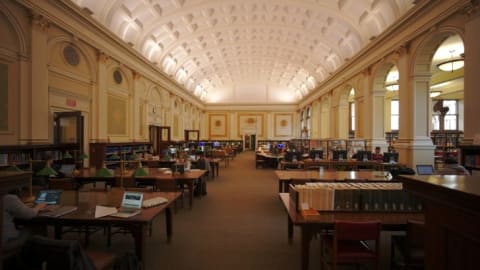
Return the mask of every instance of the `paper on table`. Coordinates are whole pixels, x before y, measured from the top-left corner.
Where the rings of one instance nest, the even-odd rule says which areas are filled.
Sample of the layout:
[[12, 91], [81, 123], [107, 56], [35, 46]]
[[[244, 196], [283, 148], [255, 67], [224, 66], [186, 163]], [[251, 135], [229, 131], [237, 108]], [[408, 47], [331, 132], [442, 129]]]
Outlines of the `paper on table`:
[[117, 208], [115, 207], [109, 207], [105, 206], [97, 205], [95, 209], [95, 218], [99, 218], [101, 217], [110, 215], [118, 212]]

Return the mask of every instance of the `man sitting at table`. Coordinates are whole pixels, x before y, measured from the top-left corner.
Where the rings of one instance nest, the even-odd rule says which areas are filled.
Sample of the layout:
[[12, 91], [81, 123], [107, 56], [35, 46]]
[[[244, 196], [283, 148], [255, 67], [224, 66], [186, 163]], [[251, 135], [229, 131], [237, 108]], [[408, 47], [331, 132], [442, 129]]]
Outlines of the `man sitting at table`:
[[46, 203], [40, 203], [32, 207], [27, 206], [19, 197], [19, 190], [15, 189], [2, 197], [3, 205], [2, 244], [3, 253], [5, 254], [20, 248], [28, 241], [32, 233], [28, 228], [17, 229], [14, 220], [17, 219], [31, 219], [37, 215], [41, 209], [46, 207]]
[[378, 145], [376, 148], [375, 146], [375, 151], [376, 152], [372, 153], [372, 160], [382, 162], [383, 158], [383, 154], [381, 153], [381, 149]]

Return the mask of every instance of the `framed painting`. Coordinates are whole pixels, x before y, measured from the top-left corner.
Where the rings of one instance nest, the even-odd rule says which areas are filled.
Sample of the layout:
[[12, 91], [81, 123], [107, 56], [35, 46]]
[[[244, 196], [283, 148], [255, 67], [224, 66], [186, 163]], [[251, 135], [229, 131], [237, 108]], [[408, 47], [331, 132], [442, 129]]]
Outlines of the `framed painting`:
[[277, 137], [291, 137], [293, 132], [293, 115], [290, 113], [278, 113], [274, 114], [274, 136]]
[[127, 119], [127, 102], [126, 98], [122, 98], [111, 95], [109, 95], [107, 99], [107, 117], [108, 121], [107, 128], [107, 133], [111, 135], [127, 135], [127, 125], [126, 127]]
[[223, 137], [227, 137], [227, 114], [225, 113], [218, 113], [216, 114], [210, 114], [209, 117], [209, 136], [210, 138]]
[[238, 133], [239, 138], [242, 134], [256, 134], [258, 138], [259, 137], [262, 137], [264, 133], [264, 114], [258, 113], [238, 113], [238, 117], [237, 122], [239, 135]]

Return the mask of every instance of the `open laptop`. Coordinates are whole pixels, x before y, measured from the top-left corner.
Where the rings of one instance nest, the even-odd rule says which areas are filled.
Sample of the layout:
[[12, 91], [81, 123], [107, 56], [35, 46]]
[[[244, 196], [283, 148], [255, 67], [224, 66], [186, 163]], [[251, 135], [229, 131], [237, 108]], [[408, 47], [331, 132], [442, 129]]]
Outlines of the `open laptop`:
[[63, 190], [41, 190], [37, 195], [34, 202], [37, 204], [44, 203], [48, 205], [55, 205], [59, 204], [62, 191]]
[[417, 173], [419, 175], [430, 175], [434, 174], [434, 170], [432, 165], [416, 165]]
[[65, 177], [71, 177], [75, 168], [75, 164], [63, 164], [59, 169], [58, 171]]
[[118, 210], [118, 212], [111, 215], [112, 216], [119, 217], [123, 217], [125, 218], [133, 216], [139, 214], [141, 211], [143, 200], [143, 193], [139, 192], [124, 191], [121, 207]]

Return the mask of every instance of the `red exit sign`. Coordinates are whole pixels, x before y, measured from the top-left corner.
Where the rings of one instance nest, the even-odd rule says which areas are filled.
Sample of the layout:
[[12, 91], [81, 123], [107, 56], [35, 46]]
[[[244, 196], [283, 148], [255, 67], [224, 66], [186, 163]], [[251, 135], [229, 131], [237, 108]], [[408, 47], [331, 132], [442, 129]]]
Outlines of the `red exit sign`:
[[66, 101], [66, 105], [72, 107], [76, 107], [77, 103], [75, 99], [68, 99], [67, 97]]

